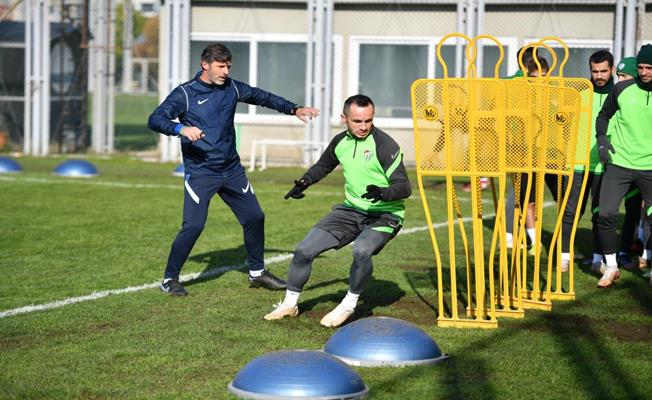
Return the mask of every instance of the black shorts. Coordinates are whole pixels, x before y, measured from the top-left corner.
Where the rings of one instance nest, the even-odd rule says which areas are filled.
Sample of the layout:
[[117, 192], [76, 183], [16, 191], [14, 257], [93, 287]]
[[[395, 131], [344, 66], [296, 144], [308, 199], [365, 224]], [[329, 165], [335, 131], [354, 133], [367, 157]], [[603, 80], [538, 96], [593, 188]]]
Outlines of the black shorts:
[[315, 226], [333, 235], [339, 242], [338, 249], [352, 242], [359, 236], [361, 232], [367, 229], [375, 229], [388, 235], [388, 241], [392, 239], [398, 233], [402, 226], [402, 222], [400, 218], [390, 213], [369, 213], [342, 205], [335, 205], [330, 213], [320, 220]]

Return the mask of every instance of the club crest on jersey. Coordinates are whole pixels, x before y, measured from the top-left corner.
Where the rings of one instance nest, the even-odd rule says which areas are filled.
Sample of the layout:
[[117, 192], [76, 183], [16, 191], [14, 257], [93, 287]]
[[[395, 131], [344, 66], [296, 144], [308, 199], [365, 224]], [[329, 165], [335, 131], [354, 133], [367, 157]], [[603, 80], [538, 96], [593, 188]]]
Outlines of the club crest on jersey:
[[371, 160], [373, 156], [373, 152], [372, 152], [368, 149], [366, 149], [363, 154], [364, 159], [365, 161], [369, 161]]

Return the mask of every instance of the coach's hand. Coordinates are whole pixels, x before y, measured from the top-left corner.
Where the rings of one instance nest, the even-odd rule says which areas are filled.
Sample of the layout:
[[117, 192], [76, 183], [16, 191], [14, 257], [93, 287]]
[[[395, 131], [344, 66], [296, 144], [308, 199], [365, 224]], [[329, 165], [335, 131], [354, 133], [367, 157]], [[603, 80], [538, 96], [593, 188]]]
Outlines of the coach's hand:
[[294, 181], [295, 185], [294, 186], [284, 197], [285, 201], [291, 197], [295, 199], [301, 199], [306, 196], [304, 195], [306, 194], [302, 193], [309, 185], [307, 181], [304, 179], [299, 179], [301, 180], [296, 180]]
[[375, 203], [381, 200], [384, 200], [383, 195], [383, 188], [381, 188], [376, 185], [367, 185], [366, 190], [368, 191], [360, 197], [365, 198], [371, 200], [372, 203]]
[[611, 161], [611, 157], [609, 153], [614, 154], [616, 153], [614, 148], [611, 144], [608, 137], [605, 135], [598, 135], [597, 138], [598, 151], [601, 162], [605, 165], [609, 164]]
[[179, 133], [182, 136], [184, 136], [194, 142], [204, 137], [203, 131], [196, 127], [192, 127], [186, 126], [187, 127], [183, 127]]

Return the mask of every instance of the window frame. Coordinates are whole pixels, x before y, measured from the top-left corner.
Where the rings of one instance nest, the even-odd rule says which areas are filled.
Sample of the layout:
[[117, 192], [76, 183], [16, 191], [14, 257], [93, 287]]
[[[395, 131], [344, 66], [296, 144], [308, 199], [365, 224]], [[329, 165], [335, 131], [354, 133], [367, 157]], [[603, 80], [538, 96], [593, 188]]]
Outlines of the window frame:
[[[25, 51], [26, 47], [24, 42], [18, 42], [0, 41], [0, 48], [22, 49]], [[4, 101], [11, 102], [20, 101], [24, 102], [26, 99], [26, 93], [22, 93], [24, 94], [20, 96], [12, 95], [4, 95], [0, 94], [0, 101]]]

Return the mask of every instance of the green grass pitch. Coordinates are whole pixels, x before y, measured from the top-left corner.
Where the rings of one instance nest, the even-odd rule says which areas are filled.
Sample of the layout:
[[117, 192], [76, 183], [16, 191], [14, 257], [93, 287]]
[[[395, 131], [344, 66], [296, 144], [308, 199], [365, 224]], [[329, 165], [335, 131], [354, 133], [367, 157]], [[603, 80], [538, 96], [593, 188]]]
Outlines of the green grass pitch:
[[[351, 247], [325, 253], [315, 261], [312, 276], [299, 302], [300, 316], [270, 323], [261, 318], [284, 293], [248, 288], [241, 228], [228, 208], [217, 197], [212, 203], [207, 225], [182, 273], [214, 272], [187, 285], [188, 298], [172, 298], [153, 288], [117, 294], [61, 307], [0, 318], [0, 399], [64, 399], [153, 398], [230, 399], [227, 386], [239, 369], [256, 357], [271, 351], [293, 349], [320, 349], [335, 331], [319, 326], [319, 319], [337, 304], [346, 292]], [[433, 337], [450, 359], [440, 365], [397, 368], [357, 368], [374, 399], [649, 399], [652, 374], [652, 292], [641, 272], [623, 272], [622, 281], [609, 290], [596, 289], [597, 278], [585, 266], [575, 265], [576, 301], [554, 301], [552, 312], [527, 310], [524, 320], [499, 319], [499, 329], [489, 330], [436, 328], [436, 284], [432, 246], [425, 226], [425, 219], [412, 172], [414, 194], [408, 201], [404, 233], [396, 237], [374, 260], [374, 276], [363, 295], [355, 317], [390, 316], [413, 322]], [[102, 175], [94, 179], [57, 178], [50, 173], [62, 158], [20, 158], [24, 173], [0, 176], [0, 313], [30, 305], [45, 304], [108, 290], [142, 286], [160, 280], [171, 243], [181, 223], [182, 179], [171, 175], [175, 165], [148, 163], [123, 157], [93, 160]], [[309, 229], [334, 204], [342, 200], [342, 179], [339, 172], [307, 191], [306, 199], [284, 201], [282, 197], [304, 170], [296, 168], [280, 168], [248, 174], [266, 216], [266, 258], [282, 259], [268, 266], [275, 274], [285, 277], [290, 254]], [[578, 234], [578, 252], [590, 253], [589, 220], [585, 216]], [[445, 210], [433, 209], [434, 223], [446, 222]], [[441, 248], [446, 249], [445, 226], [437, 230]], [[487, 203], [485, 213], [493, 212]]]

